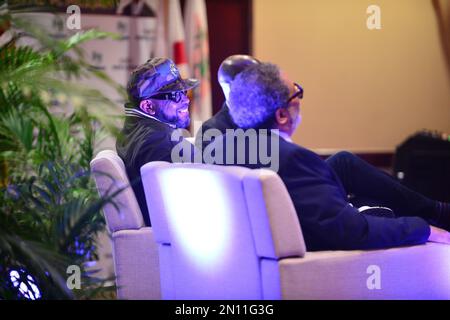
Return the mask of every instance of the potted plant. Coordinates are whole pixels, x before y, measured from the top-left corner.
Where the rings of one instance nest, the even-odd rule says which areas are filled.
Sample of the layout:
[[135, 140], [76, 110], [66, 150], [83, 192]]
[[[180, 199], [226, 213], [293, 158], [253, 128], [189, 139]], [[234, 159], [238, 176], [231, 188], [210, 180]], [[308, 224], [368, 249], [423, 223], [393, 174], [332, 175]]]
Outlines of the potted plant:
[[[0, 45], [0, 299], [57, 299], [90, 298], [105, 288], [101, 285], [105, 279], [96, 279], [85, 263], [96, 258], [96, 234], [105, 228], [105, 222], [101, 213], [101, 208], [115, 197], [99, 198], [90, 174], [89, 163], [93, 156], [95, 143], [107, 131], [114, 134], [114, 123], [102, 115], [102, 110], [115, 104], [97, 90], [79, 85], [74, 79], [87, 75], [100, 77], [123, 93], [122, 89], [100, 71], [90, 68], [78, 46], [83, 42], [112, 35], [93, 30], [75, 33], [66, 40], [54, 40], [32, 23], [17, 17], [15, 13], [24, 11], [24, 7], [7, 6], [5, 1], [0, 6], [0, 33], [6, 30], [22, 30], [22, 33], [11, 33], [11, 39]], [[79, 267], [81, 272], [81, 286], [79, 290], [67, 286], [67, 271], [70, 266]], [[32, 37], [40, 43], [40, 48], [16, 45], [18, 39], [24, 36]], [[76, 52], [70, 57], [68, 52]]]

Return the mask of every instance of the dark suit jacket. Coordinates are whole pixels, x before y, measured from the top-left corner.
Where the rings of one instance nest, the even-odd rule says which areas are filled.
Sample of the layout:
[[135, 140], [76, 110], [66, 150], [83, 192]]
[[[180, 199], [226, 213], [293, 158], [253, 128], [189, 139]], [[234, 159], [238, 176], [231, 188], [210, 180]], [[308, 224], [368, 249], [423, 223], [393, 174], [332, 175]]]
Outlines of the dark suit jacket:
[[[140, 168], [145, 164], [152, 161], [163, 161], [172, 162], [171, 155], [172, 150], [180, 141], [171, 141], [171, 135], [174, 130], [168, 125], [149, 118], [133, 117], [126, 117], [123, 129], [116, 143], [116, 147], [118, 154], [124, 162], [126, 170], [144, 218], [146, 225], [151, 226], [140, 174]], [[190, 158], [192, 162], [194, 151], [193, 146], [183, 138], [183, 142], [189, 144], [191, 151]]]
[[[430, 229], [426, 221], [418, 217], [404, 217], [392, 218], [380, 217], [362, 214], [348, 203], [346, 193], [339, 179], [329, 165], [313, 152], [279, 137], [279, 169], [278, 174], [286, 186], [295, 207], [300, 223], [308, 251], [321, 250], [331, 250], [374, 249], [398, 246], [421, 244], [428, 240]], [[248, 148], [246, 148], [246, 162], [244, 166], [251, 168], [260, 168], [265, 166], [258, 163], [254, 164], [248, 163]], [[210, 146], [221, 145], [224, 149], [227, 144], [219, 139], [229, 138], [230, 134], [216, 139]], [[272, 134], [269, 132], [266, 138]], [[225, 162], [225, 157], [221, 160]]]
[[226, 129], [236, 129], [238, 128], [231, 117], [229, 113], [229, 109], [225, 101], [222, 108], [212, 117], [202, 124], [201, 128], [198, 132], [196, 136], [195, 145], [198, 146], [202, 146], [202, 151], [211, 141], [203, 141], [202, 136], [199, 134], [205, 132], [209, 129], [215, 129], [219, 130], [222, 134], [226, 134]]

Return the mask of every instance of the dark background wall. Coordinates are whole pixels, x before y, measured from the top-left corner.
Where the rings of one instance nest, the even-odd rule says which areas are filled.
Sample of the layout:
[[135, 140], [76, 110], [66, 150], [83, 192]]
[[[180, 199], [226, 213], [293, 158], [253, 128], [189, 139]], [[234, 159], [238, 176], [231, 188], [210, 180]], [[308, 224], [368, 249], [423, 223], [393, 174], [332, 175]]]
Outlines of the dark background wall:
[[222, 61], [227, 57], [234, 54], [251, 54], [252, 50], [251, 45], [252, 41], [252, 0], [206, 0], [208, 21], [210, 53], [210, 65], [213, 107], [213, 113], [215, 113], [221, 108], [224, 98], [220, 87], [217, 80], [217, 71]]

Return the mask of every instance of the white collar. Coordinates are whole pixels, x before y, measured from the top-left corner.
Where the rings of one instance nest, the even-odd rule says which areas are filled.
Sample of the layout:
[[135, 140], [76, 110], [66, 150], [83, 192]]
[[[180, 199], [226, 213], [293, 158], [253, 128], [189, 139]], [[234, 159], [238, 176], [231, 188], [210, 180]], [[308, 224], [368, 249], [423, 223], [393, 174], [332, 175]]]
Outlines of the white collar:
[[292, 143], [293, 143], [292, 139], [291, 138], [288, 134], [284, 132], [279, 130], [280, 129], [271, 129], [271, 132], [276, 134], [278, 135], [286, 141]]
[[127, 116], [131, 116], [143, 118], [149, 118], [165, 124], [169, 126], [174, 129], [176, 129], [176, 125], [169, 123], [163, 121], [146, 113], [145, 113], [134, 108], [125, 108], [125, 115]]

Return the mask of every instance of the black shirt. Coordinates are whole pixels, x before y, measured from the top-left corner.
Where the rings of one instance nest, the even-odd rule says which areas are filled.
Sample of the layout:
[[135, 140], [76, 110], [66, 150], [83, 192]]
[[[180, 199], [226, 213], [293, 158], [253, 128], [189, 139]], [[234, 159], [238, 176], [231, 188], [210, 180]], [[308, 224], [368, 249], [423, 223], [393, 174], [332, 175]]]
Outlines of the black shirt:
[[126, 168], [127, 174], [133, 189], [142, 212], [144, 220], [147, 226], [151, 226], [140, 173], [140, 168], [145, 164], [152, 161], [162, 161], [173, 162], [171, 156], [172, 150], [179, 142], [188, 143], [191, 150], [190, 161], [193, 159], [194, 149], [191, 144], [182, 138], [177, 141], [172, 141], [172, 133], [176, 130], [167, 124], [151, 118], [128, 116], [125, 120], [121, 134], [118, 138], [116, 144], [117, 153], [124, 162]]
[[229, 113], [229, 109], [225, 101], [222, 107], [213, 117], [204, 122], [201, 128], [197, 133], [196, 138], [195, 145], [198, 147], [202, 146], [202, 150], [210, 143], [213, 141], [203, 141], [202, 135], [209, 129], [215, 129], [219, 130], [223, 134], [225, 134], [227, 129], [236, 129], [238, 128], [234, 121]]

